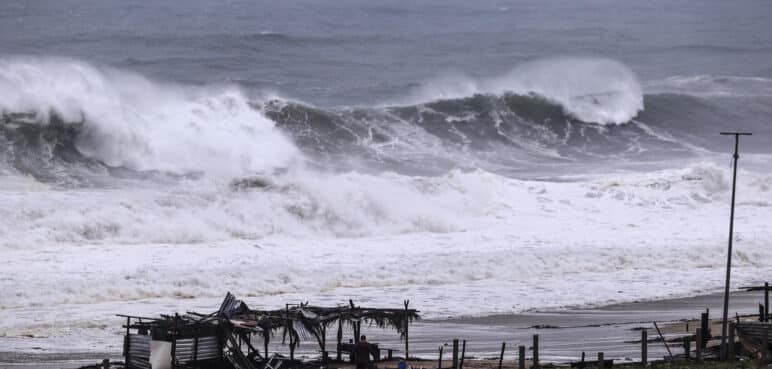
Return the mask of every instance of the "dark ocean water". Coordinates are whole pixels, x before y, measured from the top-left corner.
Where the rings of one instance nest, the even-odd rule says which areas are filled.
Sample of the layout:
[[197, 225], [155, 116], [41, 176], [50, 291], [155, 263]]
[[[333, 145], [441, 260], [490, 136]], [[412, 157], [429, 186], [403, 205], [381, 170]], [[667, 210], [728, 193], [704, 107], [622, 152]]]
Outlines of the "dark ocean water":
[[495, 77], [526, 61], [553, 56], [597, 56], [617, 60], [629, 66], [642, 80], [654, 80], [676, 75], [728, 75], [772, 77], [772, 5], [767, 1], [547, 1], [348, 1], [163, 1], [8, 1], [0, 3], [0, 42], [3, 54], [63, 55], [131, 70], [157, 79], [199, 84], [234, 82], [249, 88], [276, 90], [288, 96], [321, 105], [372, 104], [403, 95], [405, 91], [445, 70], [477, 77]]

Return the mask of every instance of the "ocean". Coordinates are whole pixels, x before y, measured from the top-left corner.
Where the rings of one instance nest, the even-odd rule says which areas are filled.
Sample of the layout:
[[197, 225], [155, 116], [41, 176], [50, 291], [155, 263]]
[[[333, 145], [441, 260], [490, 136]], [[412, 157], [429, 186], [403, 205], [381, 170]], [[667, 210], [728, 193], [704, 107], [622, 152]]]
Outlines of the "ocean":
[[280, 307], [296, 301], [333, 305], [353, 300], [365, 306], [400, 307], [404, 298], [429, 318], [518, 313], [713, 293], [723, 289], [730, 198], [733, 140], [717, 133], [737, 130], [754, 132], [740, 142], [733, 287], [770, 278], [772, 131], [772, 3], [761, 1], [426, 1], [20, 1], [0, 2], [0, 351], [121, 351], [117, 313], [152, 314], [214, 309], [228, 290], [255, 307]]

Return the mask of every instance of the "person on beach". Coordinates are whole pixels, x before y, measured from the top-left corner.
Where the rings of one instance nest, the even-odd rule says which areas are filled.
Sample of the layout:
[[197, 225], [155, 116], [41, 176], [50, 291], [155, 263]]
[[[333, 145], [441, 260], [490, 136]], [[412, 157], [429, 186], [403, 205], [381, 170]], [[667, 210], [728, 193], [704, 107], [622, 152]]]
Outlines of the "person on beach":
[[354, 357], [356, 365], [356, 369], [369, 369], [370, 365], [370, 355], [373, 354], [374, 348], [366, 339], [366, 335], [362, 335], [358, 343], [356, 343], [354, 351]]

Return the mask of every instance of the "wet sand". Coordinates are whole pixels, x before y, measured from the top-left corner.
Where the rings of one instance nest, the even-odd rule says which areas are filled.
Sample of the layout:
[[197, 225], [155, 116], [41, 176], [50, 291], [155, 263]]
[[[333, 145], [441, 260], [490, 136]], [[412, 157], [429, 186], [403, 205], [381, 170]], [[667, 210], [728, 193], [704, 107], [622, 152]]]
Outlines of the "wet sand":
[[[722, 313], [722, 294], [712, 294], [696, 297], [616, 304], [597, 308], [577, 309], [562, 311], [539, 311], [520, 314], [510, 314], [421, 321], [410, 326], [410, 355], [430, 359], [436, 359], [440, 345], [451, 344], [454, 338], [466, 341], [466, 360], [493, 358], [498, 358], [502, 342], [506, 342], [505, 360], [512, 361], [516, 359], [519, 344], [527, 347], [527, 358], [531, 357], [532, 335], [539, 334], [540, 358], [542, 362], [565, 362], [578, 359], [583, 351], [587, 353], [587, 360], [593, 360], [599, 352], [604, 352], [606, 358], [622, 361], [639, 361], [640, 339], [640, 328], [653, 328], [652, 322], [657, 321], [660, 327], [688, 319], [697, 320], [702, 312], [709, 308], [711, 319], [719, 319]], [[59, 368], [75, 368], [83, 365], [96, 363], [105, 358], [121, 360], [120, 353], [16, 353], [0, 352], [0, 368], [48, 369]], [[762, 292], [739, 292], [732, 294], [730, 302], [730, 316], [756, 313], [758, 304], [763, 298]], [[363, 327], [363, 333], [368, 335], [370, 342], [379, 343], [380, 347], [397, 349], [395, 355], [404, 356], [404, 344], [394, 332], [371, 327]], [[667, 354], [663, 343], [649, 343], [649, 359], [659, 359]], [[318, 348], [313, 342], [301, 344], [298, 355], [318, 356]], [[681, 334], [670, 329], [663, 332], [667, 338]], [[445, 359], [450, 360], [451, 346], [445, 346]], [[436, 363], [423, 363], [423, 367], [436, 366]], [[333, 346], [334, 338], [330, 337], [327, 341]], [[681, 353], [680, 345], [676, 350]], [[273, 349], [281, 350], [278, 346]]]
[[[624, 361], [640, 360], [640, 328], [653, 328], [653, 322], [657, 321], [667, 339], [685, 334], [665, 329], [666, 325], [685, 320], [699, 320], [701, 312], [710, 309], [710, 319], [720, 319], [722, 312], [722, 294], [712, 294], [702, 296], [654, 301], [616, 304], [597, 308], [534, 312], [522, 314], [497, 315], [429, 321], [425, 321], [411, 325], [410, 338], [411, 355], [429, 358], [437, 358], [440, 344], [451, 343], [453, 338], [467, 340], [467, 357], [480, 358], [499, 357], [502, 342], [506, 342], [505, 359], [514, 360], [517, 354], [517, 346], [525, 345], [530, 359], [533, 334], [539, 334], [540, 360], [547, 362], [565, 362], [579, 359], [584, 350], [589, 360], [595, 358], [598, 352], [604, 352], [606, 358]], [[740, 292], [732, 294], [730, 301], [730, 316], [758, 313], [757, 306], [764, 296], [757, 292], [749, 293]], [[380, 342], [383, 347], [404, 348], [404, 343], [397, 340], [391, 332], [387, 335], [373, 335], [371, 341]], [[649, 359], [663, 358], [667, 353], [663, 343], [649, 343]], [[648, 336], [651, 340], [656, 333], [652, 330]], [[451, 348], [446, 345], [445, 358]], [[681, 353], [681, 346], [674, 349]], [[397, 353], [404, 356], [404, 350]]]

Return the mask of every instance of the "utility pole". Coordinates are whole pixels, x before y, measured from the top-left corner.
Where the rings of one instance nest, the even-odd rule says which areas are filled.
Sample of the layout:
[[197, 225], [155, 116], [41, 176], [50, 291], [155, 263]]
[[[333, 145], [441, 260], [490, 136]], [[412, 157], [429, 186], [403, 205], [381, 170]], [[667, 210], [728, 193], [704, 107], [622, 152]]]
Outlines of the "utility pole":
[[720, 135], [733, 135], [735, 138], [733, 172], [733, 177], [731, 203], [730, 219], [726, 273], [726, 278], [723, 305], [723, 313], [722, 332], [720, 350], [722, 359], [726, 361], [727, 351], [727, 334], [728, 316], [731, 264], [732, 256], [733, 236], [734, 214], [736, 188], [737, 166], [739, 156], [738, 152], [739, 146], [739, 136], [751, 136], [753, 133], [743, 132], [721, 132]]

